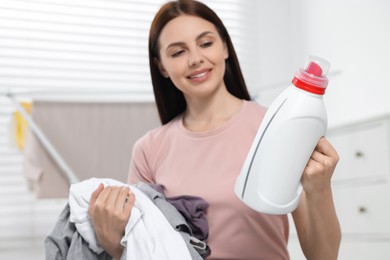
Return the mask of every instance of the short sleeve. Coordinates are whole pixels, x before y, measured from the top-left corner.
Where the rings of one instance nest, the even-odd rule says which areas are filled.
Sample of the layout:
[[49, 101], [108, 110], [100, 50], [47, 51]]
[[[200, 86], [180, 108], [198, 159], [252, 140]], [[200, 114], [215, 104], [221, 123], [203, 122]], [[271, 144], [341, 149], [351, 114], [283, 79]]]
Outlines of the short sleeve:
[[135, 143], [133, 147], [132, 152], [128, 177], [128, 184], [135, 184], [139, 182], [154, 183], [153, 176], [149, 166], [150, 164], [148, 160], [150, 157], [147, 153], [147, 136], [144, 136]]

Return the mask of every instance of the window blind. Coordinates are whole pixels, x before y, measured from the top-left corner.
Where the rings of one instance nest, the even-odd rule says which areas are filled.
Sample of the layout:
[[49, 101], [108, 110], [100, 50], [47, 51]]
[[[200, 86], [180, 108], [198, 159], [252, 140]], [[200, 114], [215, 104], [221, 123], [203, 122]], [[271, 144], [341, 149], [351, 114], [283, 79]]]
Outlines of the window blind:
[[[107, 96], [115, 96], [116, 91], [151, 94], [152, 90], [149, 73], [147, 44], [149, 27], [155, 13], [164, 1], [159, 0], [3, 0], [0, 3], [0, 93], [9, 89], [23, 91], [46, 89], [53, 90], [75, 89], [74, 90], [104, 89], [109, 91]], [[12, 146], [9, 136], [9, 126], [14, 108], [8, 100], [0, 95], [0, 250], [7, 248], [19, 248], [28, 245], [35, 238], [41, 246], [41, 240], [52, 226], [64, 203], [60, 200], [36, 200], [28, 188], [22, 173], [22, 153]], [[257, 45], [251, 32], [255, 27], [256, 1], [228, 0], [204, 0], [223, 20], [230, 33], [248, 83], [255, 82], [255, 63], [252, 52]]]
[[[136, 92], [151, 92], [151, 87], [147, 54], [147, 42], [150, 23], [155, 13], [164, 1], [151, 0], [127, 1], [91, 0], [86, 1], [74, 0], [63, 1], [57, 0], [1, 0], [0, 5], [0, 88], [71, 88], [75, 89], [86, 88], [126, 89]], [[243, 66], [247, 71], [251, 66], [246, 65], [251, 61], [251, 40], [249, 19], [253, 19], [253, 1], [203, 1], [213, 8], [223, 20], [231, 34]]]

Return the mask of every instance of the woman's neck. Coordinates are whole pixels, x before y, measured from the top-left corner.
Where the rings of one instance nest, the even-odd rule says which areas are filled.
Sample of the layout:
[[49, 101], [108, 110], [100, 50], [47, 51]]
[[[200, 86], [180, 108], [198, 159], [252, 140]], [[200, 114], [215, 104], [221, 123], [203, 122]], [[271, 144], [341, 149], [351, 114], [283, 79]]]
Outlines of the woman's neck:
[[198, 132], [206, 131], [210, 130], [215, 129], [223, 125], [233, 117], [239, 112], [242, 106], [242, 100], [234, 96], [229, 94], [223, 98], [212, 100], [202, 101], [200, 100], [187, 102], [187, 108], [183, 116], [183, 123], [184, 127], [191, 131]]

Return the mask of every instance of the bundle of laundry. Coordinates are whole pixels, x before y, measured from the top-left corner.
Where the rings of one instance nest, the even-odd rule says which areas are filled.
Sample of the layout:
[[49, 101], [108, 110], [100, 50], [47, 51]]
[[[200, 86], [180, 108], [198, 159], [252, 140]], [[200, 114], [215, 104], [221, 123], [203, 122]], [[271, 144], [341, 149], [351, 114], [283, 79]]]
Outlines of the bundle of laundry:
[[181, 196], [171, 199], [172, 203], [161, 192], [161, 187], [140, 182], [135, 185], [128, 185], [112, 179], [91, 178], [76, 184], [72, 184], [70, 188], [69, 201], [60, 215], [53, 229], [45, 239], [46, 259], [112, 259], [98, 244], [92, 224], [88, 216], [89, 201], [92, 193], [101, 182], [106, 186], [128, 186], [135, 195], [135, 203], [132, 209], [130, 218], [125, 229], [125, 233], [121, 241], [124, 250], [121, 259], [138, 259], [149, 260], [167, 259], [171, 260], [202, 259], [208, 256], [211, 251], [207, 244], [208, 226], [205, 211], [208, 205], [202, 198], [191, 196]]

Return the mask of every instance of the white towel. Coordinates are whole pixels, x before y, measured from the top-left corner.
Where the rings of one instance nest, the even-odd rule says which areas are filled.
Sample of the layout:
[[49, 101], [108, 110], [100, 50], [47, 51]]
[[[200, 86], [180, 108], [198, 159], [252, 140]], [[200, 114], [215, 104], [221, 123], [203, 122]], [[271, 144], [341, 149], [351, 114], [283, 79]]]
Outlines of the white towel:
[[137, 188], [112, 179], [104, 179], [92, 178], [76, 184], [72, 184], [70, 188], [69, 200], [70, 210], [70, 221], [75, 223], [77, 229], [81, 236], [89, 243], [89, 247], [96, 253], [100, 253], [104, 250], [98, 245], [95, 233], [91, 222], [88, 215], [88, 211], [89, 201], [92, 193], [98, 186], [101, 182], [105, 186], [128, 186], [134, 194], [136, 199], [135, 204], [131, 212], [131, 216], [125, 230], [125, 234], [120, 243], [126, 248], [126, 257], [130, 260], [134, 259], [153, 260], [182, 260], [191, 259], [188, 249], [182, 237], [169, 223], [165, 217], [153, 202], [148, 198]]

